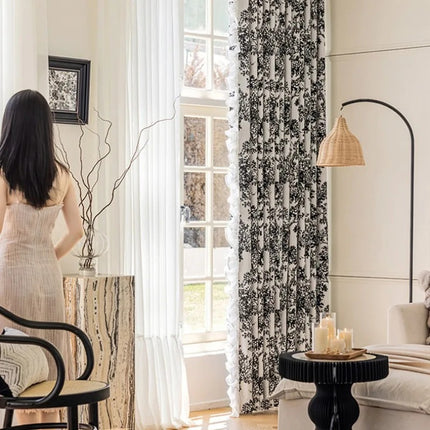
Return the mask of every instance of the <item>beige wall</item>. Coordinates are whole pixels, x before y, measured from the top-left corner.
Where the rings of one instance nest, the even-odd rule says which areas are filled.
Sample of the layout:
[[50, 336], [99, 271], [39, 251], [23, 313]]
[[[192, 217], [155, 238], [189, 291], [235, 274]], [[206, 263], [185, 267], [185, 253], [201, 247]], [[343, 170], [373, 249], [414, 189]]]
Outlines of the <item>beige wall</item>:
[[[82, 59], [87, 59], [91, 61], [90, 84], [90, 99], [89, 103], [91, 111], [95, 97], [96, 86], [94, 61], [96, 38], [96, 25], [95, 6], [96, 2], [84, 0], [47, 0], [48, 22], [48, 54], [52, 56], [67, 57]], [[55, 127], [56, 133], [60, 132], [62, 141], [66, 148], [74, 171], [79, 171], [79, 160], [77, 146], [80, 133], [79, 127], [72, 125], [57, 124]], [[62, 273], [76, 273], [78, 266], [78, 259], [68, 254], [61, 261]], [[64, 221], [60, 218], [54, 231], [54, 240], [60, 237], [64, 229]], [[85, 157], [88, 162], [95, 153], [92, 145], [86, 144], [85, 149]], [[93, 116], [90, 110], [90, 123]]]
[[[330, 173], [330, 261], [331, 303], [337, 314], [338, 326], [354, 328], [356, 345], [383, 343], [386, 338], [386, 315], [389, 305], [408, 302], [409, 208], [410, 137], [405, 124], [395, 113], [384, 107], [367, 103], [345, 106], [343, 113], [351, 130], [361, 141], [366, 161], [366, 167], [333, 168]], [[429, 128], [430, 72], [430, 2], [423, 0], [402, 1], [398, 0], [328, 0], [327, 5], [329, 42], [327, 47], [329, 80], [329, 122], [331, 126], [342, 102], [356, 98], [375, 98], [394, 105], [407, 117], [414, 131], [416, 143], [415, 194], [415, 243], [414, 278], [430, 265], [430, 170], [428, 166], [430, 133]], [[422, 301], [423, 295], [415, 283], [414, 301]]]

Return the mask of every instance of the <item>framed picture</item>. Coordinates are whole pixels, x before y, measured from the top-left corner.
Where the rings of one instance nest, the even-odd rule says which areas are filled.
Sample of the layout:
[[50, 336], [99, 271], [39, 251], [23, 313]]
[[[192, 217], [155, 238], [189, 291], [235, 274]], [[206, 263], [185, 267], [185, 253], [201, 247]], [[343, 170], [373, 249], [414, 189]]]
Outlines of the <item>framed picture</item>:
[[49, 56], [49, 104], [53, 114], [54, 122], [70, 124], [88, 123], [89, 84], [90, 80], [90, 61], [78, 59]]

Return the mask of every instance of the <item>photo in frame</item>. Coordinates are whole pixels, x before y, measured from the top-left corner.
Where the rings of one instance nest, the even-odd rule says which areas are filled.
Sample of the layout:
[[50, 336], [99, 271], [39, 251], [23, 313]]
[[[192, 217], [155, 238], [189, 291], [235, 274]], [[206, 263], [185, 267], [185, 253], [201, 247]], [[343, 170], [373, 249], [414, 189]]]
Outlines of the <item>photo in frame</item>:
[[89, 85], [90, 81], [90, 61], [88, 60], [49, 56], [49, 105], [53, 114], [53, 119], [55, 123], [74, 124], [88, 124]]

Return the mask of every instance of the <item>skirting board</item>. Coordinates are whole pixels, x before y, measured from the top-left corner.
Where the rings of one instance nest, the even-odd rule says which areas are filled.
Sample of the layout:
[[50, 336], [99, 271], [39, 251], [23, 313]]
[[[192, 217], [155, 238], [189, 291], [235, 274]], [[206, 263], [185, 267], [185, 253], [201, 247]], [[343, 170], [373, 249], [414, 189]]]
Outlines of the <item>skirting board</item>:
[[[353, 426], [354, 430], [397, 430], [414, 429], [418, 430], [430, 428], [430, 415], [415, 412], [403, 411], [382, 408], [360, 405], [360, 415], [355, 425]], [[308, 417], [307, 410], [309, 399], [287, 400], [280, 399], [278, 410], [278, 430], [314, 430], [315, 426]]]
[[190, 411], [192, 412], [204, 410], [208, 410], [212, 409], [228, 407], [230, 402], [228, 398], [224, 399], [221, 399], [208, 402], [195, 403], [190, 405]]

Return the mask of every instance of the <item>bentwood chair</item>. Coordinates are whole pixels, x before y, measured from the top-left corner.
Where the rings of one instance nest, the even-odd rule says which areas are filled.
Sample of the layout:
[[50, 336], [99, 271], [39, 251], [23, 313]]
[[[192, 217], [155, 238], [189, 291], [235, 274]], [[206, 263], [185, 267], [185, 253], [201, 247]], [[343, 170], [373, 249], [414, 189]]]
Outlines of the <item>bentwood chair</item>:
[[[40, 338], [27, 336], [0, 336], [0, 343], [30, 344], [37, 345], [47, 350], [54, 360], [57, 368], [57, 377], [55, 381], [47, 381], [35, 384], [28, 388], [17, 397], [0, 397], [0, 409], [5, 409], [5, 415], [3, 429], [26, 430], [52, 428], [65, 428], [69, 430], [88, 429], [98, 429], [98, 403], [108, 398], [110, 394], [109, 386], [106, 382], [88, 381], [94, 365], [94, 357], [90, 340], [82, 330], [70, 324], [54, 322], [44, 322], [27, 320], [20, 317], [0, 306], [0, 314], [23, 327], [54, 330], [64, 330], [72, 333], [80, 339], [86, 352], [86, 366], [81, 376], [74, 380], [65, 380], [65, 368], [63, 360], [58, 350], [50, 343]], [[48, 408], [67, 408], [67, 422], [59, 423], [40, 423], [12, 426], [14, 410], [25, 409], [45, 409]], [[88, 423], [78, 423], [78, 408], [83, 405], [88, 405]]]

